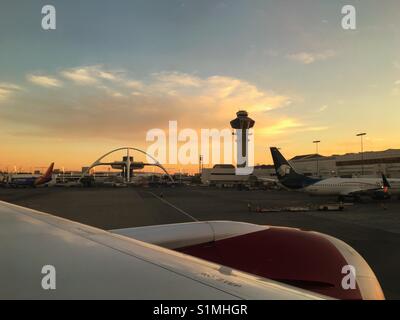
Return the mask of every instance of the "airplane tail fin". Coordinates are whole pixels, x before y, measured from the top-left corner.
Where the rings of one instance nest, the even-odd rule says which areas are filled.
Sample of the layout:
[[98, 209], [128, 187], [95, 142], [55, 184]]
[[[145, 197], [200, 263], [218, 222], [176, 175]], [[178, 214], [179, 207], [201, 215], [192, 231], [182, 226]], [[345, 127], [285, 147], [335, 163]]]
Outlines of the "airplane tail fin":
[[278, 148], [274, 147], [270, 148], [273, 160], [276, 173], [279, 179], [280, 179], [287, 176], [294, 175], [292, 174], [298, 175], [298, 174], [295, 170], [285, 158], [281, 153]]
[[54, 163], [55, 162], [51, 163], [49, 167], [46, 171], [45, 174], [35, 179], [34, 183], [33, 184], [34, 187], [38, 186], [43, 185], [51, 181], [52, 180], [52, 176], [54, 167]]
[[382, 178], [384, 191], [387, 192], [390, 187], [391, 189], [391, 185], [384, 174], [382, 172]]
[[48, 168], [43, 176], [43, 178], [50, 178], [52, 176], [54, 167], [54, 162], [50, 164], [49, 168]]
[[290, 189], [300, 189], [304, 187], [314, 183], [318, 180], [306, 176], [302, 174], [297, 173], [290, 163], [289, 163], [276, 147], [271, 147], [270, 149], [274, 164], [276, 174], [281, 184]]

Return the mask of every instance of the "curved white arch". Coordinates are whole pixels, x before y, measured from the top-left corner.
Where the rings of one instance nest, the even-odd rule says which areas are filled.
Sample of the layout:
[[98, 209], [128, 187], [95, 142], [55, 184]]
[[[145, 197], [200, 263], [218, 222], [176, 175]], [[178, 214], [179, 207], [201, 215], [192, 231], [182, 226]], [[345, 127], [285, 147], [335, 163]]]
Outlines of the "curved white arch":
[[94, 167], [101, 164], [101, 160], [111, 154], [118, 151], [125, 150], [131, 150], [139, 152], [147, 156], [153, 160], [155, 162], [154, 165], [157, 166], [162, 169], [172, 182], [174, 182], [173, 178], [172, 177], [162, 165], [152, 156], [146, 152], [140, 149], [132, 147], [122, 147], [115, 149], [108, 152], [103, 155], [90, 165], [81, 175], [80, 180]]

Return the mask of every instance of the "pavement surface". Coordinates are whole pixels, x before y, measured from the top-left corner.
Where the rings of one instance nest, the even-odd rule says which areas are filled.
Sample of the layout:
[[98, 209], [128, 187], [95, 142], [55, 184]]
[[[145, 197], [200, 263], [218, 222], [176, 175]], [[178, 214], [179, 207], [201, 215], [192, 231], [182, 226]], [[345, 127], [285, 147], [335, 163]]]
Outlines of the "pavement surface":
[[241, 221], [261, 224], [293, 227], [322, 232], [338, 238], [346, 242], [358, 251], [368, 262], [376, 274], [388, 299], [400, 299], [400, 277], [397, 273], [400, 269], [400, 200], [378, 201], [366, 200], [348, 207], [342, 212], [325, 212], [319, 211], [297, 212], [249, 212], [248, 206], [273, 209], [301, 206], [316, 207], [321, 204], [332, 203], [336, 199], [321, 197], [312, 197], [301, 193], [272, 190], [241, 191], [230, 189], [216, 189], [204, 187], [158, 188], [55, 188], [19, 189], [0, 189], [0, 200], [31, 208], [104, 229], [112, 229], [151, 225], [185, 222], [196, 220], [224, 220]]

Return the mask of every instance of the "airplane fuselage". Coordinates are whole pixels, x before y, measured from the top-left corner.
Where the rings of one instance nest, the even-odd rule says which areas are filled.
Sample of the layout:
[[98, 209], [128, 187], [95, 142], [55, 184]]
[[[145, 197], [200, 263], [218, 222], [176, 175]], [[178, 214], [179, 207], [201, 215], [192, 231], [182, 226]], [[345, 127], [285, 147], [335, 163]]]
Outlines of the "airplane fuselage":
[[10, 187], [34, 187], [38, 186], [43, 185], [51, 181], [52, 179], [51, 177], [47, 178], [45, 177], [41, 177], [29, 176], [31, 177], [26, 177], [18, 178], [20, 177], [14, 178], [13, 177], [9, 183]]
[[274, 163], [276, 174], [281, 185], [290, 190], [301, 191], [314, 195], [337, 196], [342, 197], [346, 196], [357, 197], [367, 195], [376, 199], [385, 199], [394, 194], [400, 194], [400, 179], [387, 179], [383, 173], [381, 178], [345, 178], [335, 177], [324, 179], [310, 177], [297, 172], [289, 162], [284, 157], [276, 147], [271, 147], [271, 153]]
[[[381, 179], [375, 178], [330, 178], [322, 180], [298, 190], [314, 195], [339, 196], [343, 196], [350, 195], [354, 193], [361, 193], [364, 191], [366, 192], [372, 189], [376, 188], [377, 190], [376, 196], [381, 190], [383, 191], [382, 183]], [[391, 185], [391, 187], [388, 192], [391, 195], [400, 195], [400, 179], [387, 179]]]
[[342, 196], [349, 195], [353, 193], [365, 191], [370, 190], [375, 188], [380, 190], [382, 187], [382, 183], [380, 179], [368, 178], [329, 178], [327, 179], [321, 180], [302, 189], [302, 191], [315, 195], [327, 195]]

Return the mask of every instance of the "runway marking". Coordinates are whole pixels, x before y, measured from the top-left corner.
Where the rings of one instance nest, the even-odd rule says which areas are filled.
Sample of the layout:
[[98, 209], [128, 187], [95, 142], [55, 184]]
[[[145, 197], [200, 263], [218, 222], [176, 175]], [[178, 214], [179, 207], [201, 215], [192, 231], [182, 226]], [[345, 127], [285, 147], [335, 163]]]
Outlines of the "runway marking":
[[148, 192], [158, 199], [171, 207], [183, 214], [191, 219], [196, 222], [198, 222], [200, 221], [188, 213], [174, 205], [168, 201], [158, 196], [154, 193], [152, 192]]

